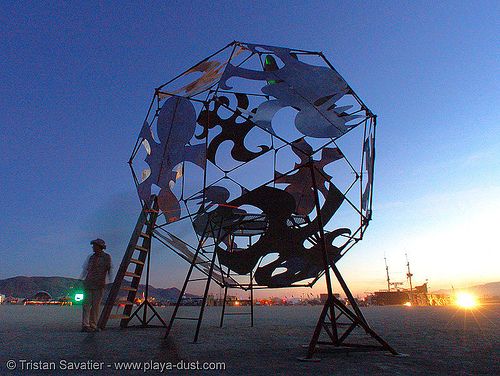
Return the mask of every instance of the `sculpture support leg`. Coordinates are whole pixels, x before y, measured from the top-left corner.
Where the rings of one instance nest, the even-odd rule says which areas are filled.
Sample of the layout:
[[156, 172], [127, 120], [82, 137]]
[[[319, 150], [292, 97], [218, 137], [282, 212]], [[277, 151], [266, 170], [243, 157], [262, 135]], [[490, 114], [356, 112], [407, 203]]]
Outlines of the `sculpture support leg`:
[[[346, 344], [344, 341], [357, 326], [361, 327], [373, 338], [380, 343], [379, 349], [385, 349], [395, 356], [399, 353], [388, 344], [370, 328], [356, 302], [353, 296], [333, 260], [329, 260], [327, 252], [321, 215], [319, 198], [312, 157], [310, 160], [311, 175], [315, 197], [318, 226], [324, 265], [328, 296], [316, 326], [305, 357], [298, 360], [313, 360], [313, 356], [318, 343], [332, 345], [337, 347], [342, 346], [362, 346], [354, 344]], [[330, 274], [330, 268], [332, 269], [346, 296], [353, 310], [352, 311], [333, 295]], [[335, 307], [339, 310], [341, 314], [347, 317], [352, 323], [346, 331], [338, 339], [338, 323], [335, 314]], [[332, 342], [320, 342], [319, 339], [322, 329], [325, 329]], [[330, 323], [326, 322], [327, 314], [330, 309]], [[332, 328], [331, 332], [328, 327], [329, 323]]]

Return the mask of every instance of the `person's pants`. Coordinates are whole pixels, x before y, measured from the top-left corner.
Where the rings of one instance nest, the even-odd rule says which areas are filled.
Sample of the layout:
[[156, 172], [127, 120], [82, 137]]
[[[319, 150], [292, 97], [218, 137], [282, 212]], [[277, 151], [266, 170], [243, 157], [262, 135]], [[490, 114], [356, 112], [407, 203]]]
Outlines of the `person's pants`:
[[95, 290], [85, 290], [84, 293], [83, 310], [82, 327], [88, 327], [97, 328], [97, 324], [98, 316], [104, 289], [99, 289]]

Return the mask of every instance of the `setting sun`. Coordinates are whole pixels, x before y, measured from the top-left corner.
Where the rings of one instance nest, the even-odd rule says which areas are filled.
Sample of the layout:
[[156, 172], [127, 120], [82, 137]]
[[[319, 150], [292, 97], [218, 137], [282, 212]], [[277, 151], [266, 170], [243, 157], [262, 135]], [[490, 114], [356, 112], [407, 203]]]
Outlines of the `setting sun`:
[[456, 304], [459, 306], [466, 308], [471, 308], [477, 305], [475, 298], [473, 295], [466, 293], [461, 293], [456, 295]]

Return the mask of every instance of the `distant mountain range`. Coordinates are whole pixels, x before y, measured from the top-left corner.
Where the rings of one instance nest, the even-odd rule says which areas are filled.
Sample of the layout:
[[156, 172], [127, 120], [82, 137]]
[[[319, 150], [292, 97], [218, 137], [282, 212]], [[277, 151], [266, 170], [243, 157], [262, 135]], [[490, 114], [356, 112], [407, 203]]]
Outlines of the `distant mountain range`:
[[[18, 298], [32, 298], [38, 291], [43, 291], [47, 292], [55, 299], [66, 296], [72, 296], [75, 291], [83, 290], [82, 281], [78, 279], [62, 277], [31, 277], [19, 276], [17, 277], [0, 280], [0, 294], [7, 296], [12, 296]], [[467, 291], [472, 293], [479, 297], [490, 297], [488, 298], [500, 297], [500, 282], [493, 282], [484, 284], [472, 286], [468, 288], [456, 289], [456, 291]], [[174, 303], [178, 298], [181, 291], [177, 288], [156, 288], [150, 285], [149, 288], [149, 297], [153, 297], [159, 301], [168, 301]], [[444, 289], [432, 292], [438, 293], [453, 294], [453, 289]], [[142, 297], [145, 286], [141, 284], [138, 289], [137, 297]], [[105, 298], [112, 284], [106, 285]], [[186, 294], [186, 297], [197, 297], [196, 295]], [[125, 296], [126, 292], [122, 291], [120, 296]]]
[[[488, 298], [500, 297], [500, 282], [493, 282], [484, 284], [472, 286], [467, 288], [456, 288], [455, 291], [466, 291], [474, 294], [479, 297], [490, 297]], [[453, 289], [443, 289], [434, 292], [437, 293], [442, 293], [451, 294], [453, 293]]]
[[[0, 280], [0, 294], [7, 296], [12, 296], [18, 298], [32, 298], [38, 291], [43, 291], [47, 292], [55, 299], [66, 296], [72, 296], [75, 291], [83, 290], [82, 281], [78, 279], [62, 277], [31, 277], [19, 276], [17, 277]], [[175, 302], [179, 298], [180, 290], [176, 288], [156, 288], [150, 285], [149, 288], [149, 297], [154, 297], [154, 300]], [[142, 283], [138, 288], [137, 297], [142, 297], [145, 287]], [[106, 285], [105, 297], [111, 285], [111, 284]], [[186, 297], [195, 297], [195, 295], [186, 294]], [[127, 294], [123, 291], [121, 295]]]

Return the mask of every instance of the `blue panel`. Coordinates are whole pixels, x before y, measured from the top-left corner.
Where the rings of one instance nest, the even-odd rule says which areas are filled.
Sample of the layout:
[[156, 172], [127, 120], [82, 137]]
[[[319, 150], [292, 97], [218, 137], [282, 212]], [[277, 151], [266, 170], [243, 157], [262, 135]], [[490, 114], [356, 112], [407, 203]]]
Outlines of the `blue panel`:
[[173, 212], [172, 217], [176, 217], [180, 209], [177, 201], [170, 190], [169, 183], [176, 180], [177, 171], [173, 169], [181, 162], [190, 161], [201, 167], [204, 167], [205, 155], [205, 145], [186, 146], [193, 136], [196, 125], [196, 113], [193, 105], [188, 99], [181, 97], [170, 97], [163, 105], [157, 118], [157, 132], [160, 143], [155, 142], [148, 128], [146, 122], [140, 134], [150, 143], [151, 153], [144, 158], [152, 170], [150, 176], [137, 187], [139, 195], [143, 200], [148, 201], [151, 194], [151, 185], [155, 184], [165, 191], [159, 193], [159, 205], [164, 213]]

